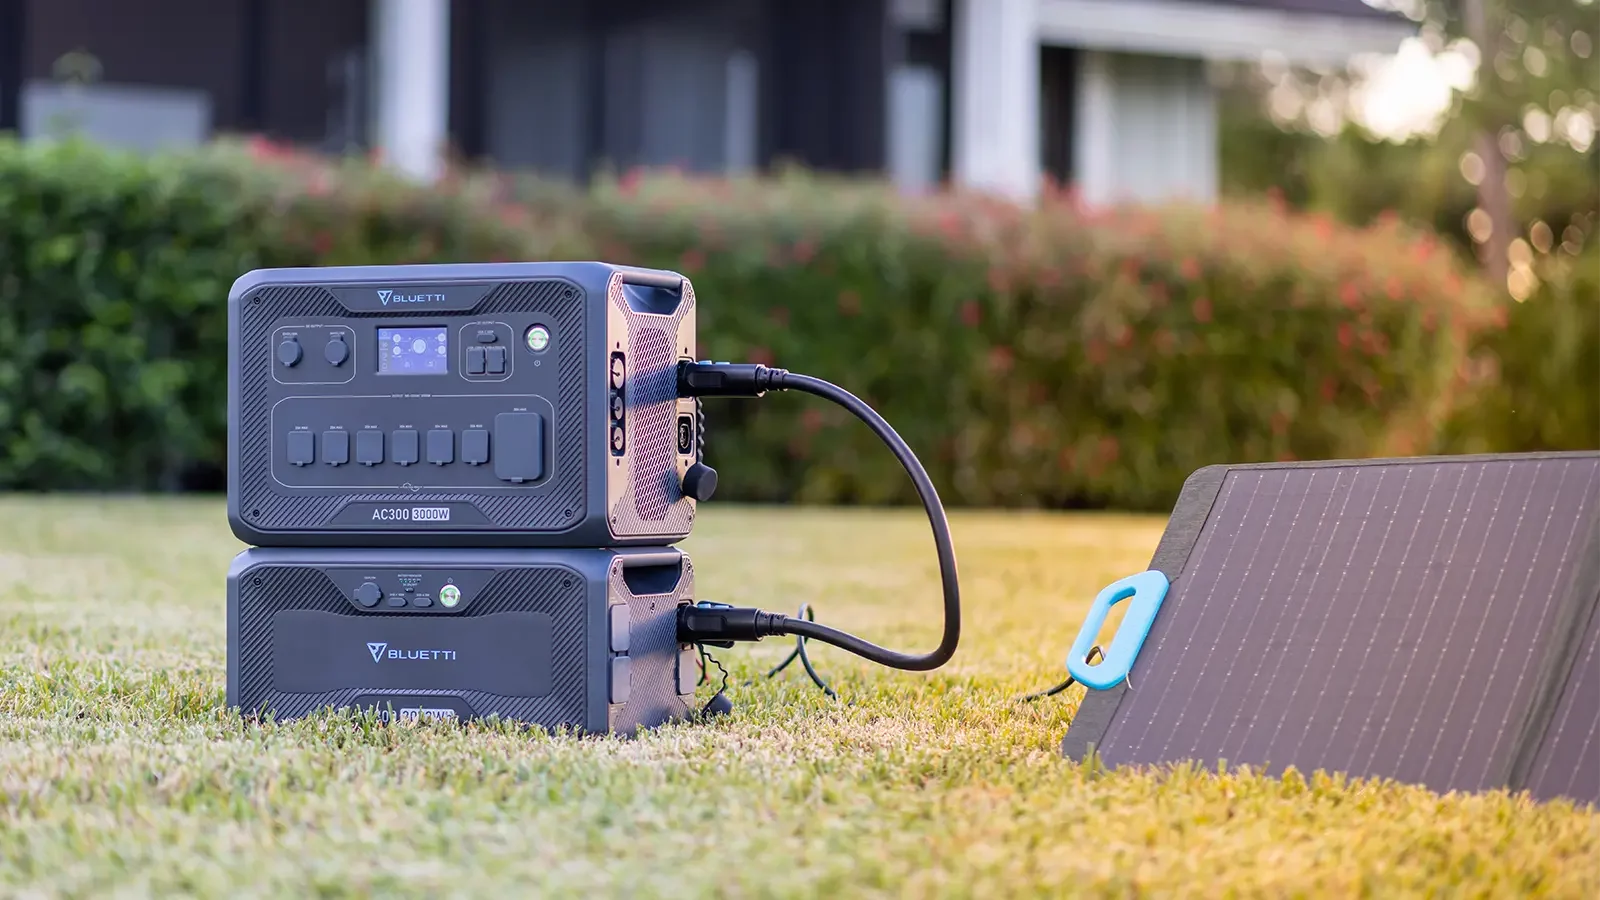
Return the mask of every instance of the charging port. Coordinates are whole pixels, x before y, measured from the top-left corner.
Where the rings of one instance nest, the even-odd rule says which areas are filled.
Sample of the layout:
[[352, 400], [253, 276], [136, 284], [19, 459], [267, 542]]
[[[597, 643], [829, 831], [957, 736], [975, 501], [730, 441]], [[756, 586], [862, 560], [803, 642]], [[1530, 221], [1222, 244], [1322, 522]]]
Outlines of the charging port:
[[693, 451], [694, 433], [694, 423], [693, 416], [685, 414], [678, 417], [677, 422], [677, 453], [687, 455]]

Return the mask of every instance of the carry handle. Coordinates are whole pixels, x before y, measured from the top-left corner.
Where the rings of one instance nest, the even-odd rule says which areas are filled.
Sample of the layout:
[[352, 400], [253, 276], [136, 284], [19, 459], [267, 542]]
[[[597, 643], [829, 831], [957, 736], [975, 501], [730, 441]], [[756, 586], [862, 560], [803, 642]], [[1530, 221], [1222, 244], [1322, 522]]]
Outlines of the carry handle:
[[682, 276], [666, 273], [625, 270], [621, 274], [623, 298], [630, 310], [639, 314], [667, 317], [674, 315], [684, 300], [684, 280]]
[[[1158, 570], [1149, 570], [1121, 579], [1103, 589], [1096, 598], [1067, 658], [1068, 673], [1077, 681], [1092, 689], [1105, 690], [1115, 686], [1126, 678], [1147, 635], [1169, 587], [1168, 577]], [[1128, 609], [1100, 663], [1092, 665], [1087, 661], [1096, 639], [1112, 607], [1125, 600], [1130, 601]]]
[[617, 554], [622, 568], [626, 569], [638, 567], [661, 566], [676, 566], [682, 561], [683, 553], [677, 550], [634, 550], [630, 548]]
[[627, 285], [658, 288], [675, 292], [681, 291], [684, 278], [679, 274], [663, 271], [651, 271], [625, 268], [621, 270], [623, 284]]
[[664, 595], [672, 592], [681, 580], [685, 555], [676, 550], [625, 552], [620, 554], [623, 583], [634, 597]]

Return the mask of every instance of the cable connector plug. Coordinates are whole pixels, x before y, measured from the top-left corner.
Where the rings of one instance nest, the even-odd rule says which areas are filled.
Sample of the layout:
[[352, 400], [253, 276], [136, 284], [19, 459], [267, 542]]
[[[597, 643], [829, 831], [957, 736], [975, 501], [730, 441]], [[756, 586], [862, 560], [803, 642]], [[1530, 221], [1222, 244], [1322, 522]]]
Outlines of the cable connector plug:
[[704, 601], [679, 608], [677, 624], [677, 639], [679, 643], [732, 647], [735, 642], [753, 642], [772, 635], [780, 634], [789, 617], [748, 607], [737, 607]]
[[720, 397], [760, 397], [770, 390], [785, 390], [788, 370], [757, 364], [700, 361], [679, 363], [677, 393], [682, 398], [715, 396]]

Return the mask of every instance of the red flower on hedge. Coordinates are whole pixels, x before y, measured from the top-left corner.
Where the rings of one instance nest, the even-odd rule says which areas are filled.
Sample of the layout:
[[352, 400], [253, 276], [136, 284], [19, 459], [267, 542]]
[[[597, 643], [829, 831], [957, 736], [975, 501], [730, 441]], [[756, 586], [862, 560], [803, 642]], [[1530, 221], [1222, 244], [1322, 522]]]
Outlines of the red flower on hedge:
[[1202, 274], [1202, 270], [1198, 261], [1191, 257], [1183, 260], [1180, 264], [1179, 270], [1182, 276], [1188, 280], [1194, 280], [1199, 278]]
[[990, 369], [998, 374], [1002, 374], [1010, 370], [1014, 360], [1012, 352], [1008, 346], [997, 346], [990, 351], [988, 360]]
[[1360, 305], [1361, 301], [1361, 292], [1359, 287], [1353, 282], [1345, 282], [1340, 287], [1339, 292], [1340, 300], [1346, 307], [1354, 309]]
[[1208, 298], [1203, 296], [1196, 299], [1192, 305], [1192, 314], [1197, 321], [1204, 323], [1210, 321], [1212, 317], [1212, 307]]
[[768, 311], [768, 318], [773, 322], [781, 327], [785, 327], [789, 324], [790, 318], [790, 314], [788, 309], [783, 307], [774, 307]]
[[960, 314], [962, 323], [969, 328], [975, 328], [981, 323], [982, 313], [981, 306], [975, 301], [969, 300], [962, 303]]
[[964, 220], [954, 211], [946, 210], [941, 213], [938, 220], [938, 228], [942, 235], [948, 240], [954, 241], [964, 233]]
[[699, 271], [706, 264], [706, 258], [704, 252], [698, 248], [691, 248], [683, 253], [679, 262], [680, 269], [686, 273], [692, 274]]
[[762, 365], [772, 365], [774, 358], [770, 349], [764, 346], [757, 346], [751, 348], [747, 351], [746, 356], [750, 362]]

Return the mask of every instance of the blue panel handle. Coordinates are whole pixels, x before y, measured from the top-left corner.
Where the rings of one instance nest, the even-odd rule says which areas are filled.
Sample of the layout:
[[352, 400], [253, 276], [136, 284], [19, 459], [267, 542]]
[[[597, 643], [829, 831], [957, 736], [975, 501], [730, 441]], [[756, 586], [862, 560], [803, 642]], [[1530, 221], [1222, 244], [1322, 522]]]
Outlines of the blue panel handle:
[[[1169, 581], [1165, 574], [1157, 570], [1149, 570], [1118, 580], [1101, 591], [1094, 602], [1067, 659], [1068, 672], [1077, 681], [1092, 689], [1107, 690], [1126, 678], [1168, 591]], [[1109, 647], [1099, 664], [1090, 665], [1087, 658], [1110, 610], [1116, 604], [1130, 598], [1130, 605]]]

